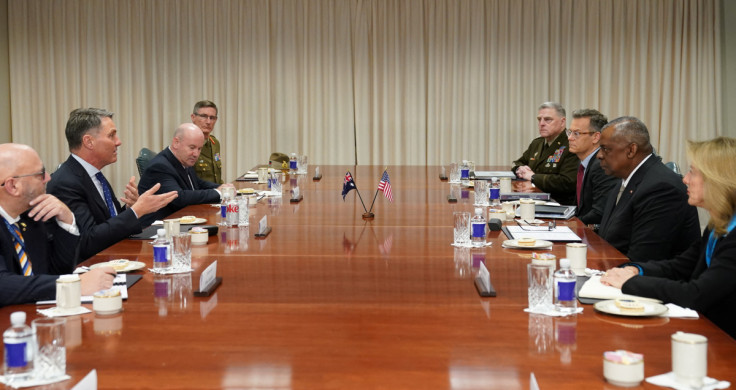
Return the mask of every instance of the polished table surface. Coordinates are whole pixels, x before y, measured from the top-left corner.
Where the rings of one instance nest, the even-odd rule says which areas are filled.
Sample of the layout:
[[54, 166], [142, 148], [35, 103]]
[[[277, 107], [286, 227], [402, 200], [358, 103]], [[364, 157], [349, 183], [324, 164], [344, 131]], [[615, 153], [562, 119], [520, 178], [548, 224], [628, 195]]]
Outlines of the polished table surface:
[[[588, 304], [581, 315], [557, 318], [526, 314], [526, 267], [532, 251], [501, 248], [504, 234], [490, 232], [491, 248], [469, 250], [452, 247], [452, 212], [472, 210], [473, 191], [462, 190], [458, 203], [447, 203], [451, 185], [438, 179], [439, 167], [388, 167], [395, 198], [392, 204], [378, 192], [371, 221], [362, 220], [363, 209], [355, 190], [342, 200], [341, 191], [346, 167], [320, 167], [324, 177], [320, 182], [304, 175], [285, 179], [283, 199], [266, 198], [250, 209], [250, 228], [224, 228], [204, 246], [193, 246], [193, 274], [156, 276], [147, 271], [135, 271], [144, 278], [131, 288], [122, 313], [108, 317], [91, 314], [67, 318], [67, 371], [73, 378], [49, 388], [69, 388], [93, 368], [97, 368], [100, 388], [382, 389], [528, 389], [532, 372], [542, 389], [616, 389], [603, 379], [602, 356], [604, 351], [624, 349], [644, 354], [646, 377], [670, 371], [670, 336], [677, 331], [698, 333], [708, 337], [708, 376], [736, 382], [736, 342], [706, 319], [630, 318], [598, 313]], [[624, 263], [625, 257], [576, 220], [562, 221], [589, 244], [588, 267], [604, 269]], [[87, 264], [123, 257], [152, 264], [152, 250], [147, 240], [126, 240], [102, 252]], [[351, 170], [366, 206], [370, 207], [383, 167], [361, 166]], [[194, 297], [202, 270], [216, 259], [223, 282], [211, 297]], [[480, 260], [488, 267], [498, 297], [481, 299], [472, 283]], [[216, 224], [218, 208], [197, 204], [174, 215], [196, 215]], [[32, 304], [0, 308], [0, 326], [7, 328], [11, 311], [25, 310], [31, 319], [38, 317]], [[265, 239], [255, 239], [256, 225], [266, 215], [273, 232]], [[288, 192], [296, 184], [305, 198], [299, 203], [289, 203]], [[566, 246], [558, 242], [550, 252], [563, 258]], [[264, 189], [264, 185], [239, 181], [236, 186]], [[659, 388], [644, 382], [639, 388]]]

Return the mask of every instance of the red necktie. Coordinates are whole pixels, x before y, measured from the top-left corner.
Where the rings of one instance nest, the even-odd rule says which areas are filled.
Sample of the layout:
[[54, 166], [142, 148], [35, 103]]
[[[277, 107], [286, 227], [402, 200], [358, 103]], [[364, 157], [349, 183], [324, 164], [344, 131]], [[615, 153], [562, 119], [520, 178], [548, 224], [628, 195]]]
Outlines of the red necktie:
[[580, 206], [581, 202], [581, 191], [583, 183], [584, 173], [585, 169], [581, 162], [579, 166], [577, 174], [576, 191], [577, 203], [578, 207]]

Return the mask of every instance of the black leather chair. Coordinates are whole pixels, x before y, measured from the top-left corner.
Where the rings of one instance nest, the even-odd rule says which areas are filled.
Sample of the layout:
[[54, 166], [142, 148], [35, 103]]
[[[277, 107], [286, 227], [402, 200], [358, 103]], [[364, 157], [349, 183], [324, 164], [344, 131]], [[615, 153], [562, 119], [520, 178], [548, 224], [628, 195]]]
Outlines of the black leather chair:
[[147, 148], [142, 148], [139, 153], [139, 155], [136, 159], [136, 163], [140, 177], [142, 175], [148, 165], [150, 161], [156, 154], [151, 150]]

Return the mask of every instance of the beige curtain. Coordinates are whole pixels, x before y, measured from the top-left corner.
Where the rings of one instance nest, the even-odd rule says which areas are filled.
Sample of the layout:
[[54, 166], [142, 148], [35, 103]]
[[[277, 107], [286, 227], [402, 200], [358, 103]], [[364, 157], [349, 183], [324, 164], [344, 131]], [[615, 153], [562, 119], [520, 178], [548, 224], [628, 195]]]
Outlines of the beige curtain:
[[222, 140], [226, 179], [230, 180], [256, 164], [265, 162], [272, 151], [308, 153], [312, 165], [329, 164], [371, 164], [442, 164], [468, 158], [482, 165], [509, 165], [537, 134], [535, 119], [537, 105], [548, 100], [560, 101], [569, 111], [586, 107], [598, 108], [611, 118], [623, 115], [639, 116], [650, 128], [653, 144], [665, 159], [685, 164], [684, 139], [707, 139], [721, 134], [719, 6], [717, 0], [520, 0], [253, 0], [249, 1], [203, 0], [10, 0], [9, 11], [12, 140], [34, 146], [50, 168], [65, 159], [68, 153], [63, 130], [69, 110], [86, 105], [113, 110], [123, 143], [118, 162], [105, 170], [119, 193], [130, 175], [137, 175], [134, 160], [141, 146], [159, 150], [169, 143], [174, 127], [188, 120], [195, 100], [212, 99], [221, 108], [215, 134]]

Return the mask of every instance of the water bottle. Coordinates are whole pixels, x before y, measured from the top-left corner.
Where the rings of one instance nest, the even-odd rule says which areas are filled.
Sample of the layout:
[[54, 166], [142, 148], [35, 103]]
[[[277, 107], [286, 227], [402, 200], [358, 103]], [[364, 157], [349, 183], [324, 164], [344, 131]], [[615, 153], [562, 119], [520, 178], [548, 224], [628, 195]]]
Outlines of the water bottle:
[[166, 234], [165, 229], [157, 229], [157, 238], [153, 242], [153, 269], [163, 269], [171, 267], [171, 242], [166, 238]]
[[241, 196], [238, 202], [239, 209], [238, 220], [238, 226], [249, 226], [249, 199], [245, 196]]
[[493, 177], [491, 181], [490, 196], [490, 203], [491, 208], [498, 210], [502, 209], [500, 198], [500, 184], [498, 178]]
[[298, 166], [298, 162], [296, 153], [291, 153], [290, 155], [289, 166], [290, 174], [293, 175], [297, 173]]
[[239, 204], [235, 198], [232, 197], [227, 200], [226, 207], [226, 226], [237, 226], [239, 222], [239, 208], [240, 210]]
[[471, 242], [472, 246], [477, 247], [481, 247], [485, 245], [486, 241], [486, 220], [481, 213], [483, 212], [482, 208], [475, 208], [475, 214], [471, 221]]
[[569, 259], [563, 258], [559, 261], [560, 265], [560, 269], [554, 273], [555, 302], [555, 306], [557, 310], [563, 313], [574, 313], [577, 308], [577, 301], [575, 295], [576, 277], [575, 273], [571, 270]]
[[469, 176], [469, 167], [468, 162], [467, 160], [463, 160], [460, 167], [461, 175], [461, 184], [466, 187], [470, 185]]
[[34, 366], [33, 361], [35, 353], [35, 341], [33, 332], [31, 328], [25, 324], [26, 318], [26, 313], [18, 311], [12, 313], [10, 317], [11, 327], [6, 330], [3, 335], [4, 341], [4, 372], [6, 383], [10, 384], [15, 381], [22, 381], [31, 377]]

